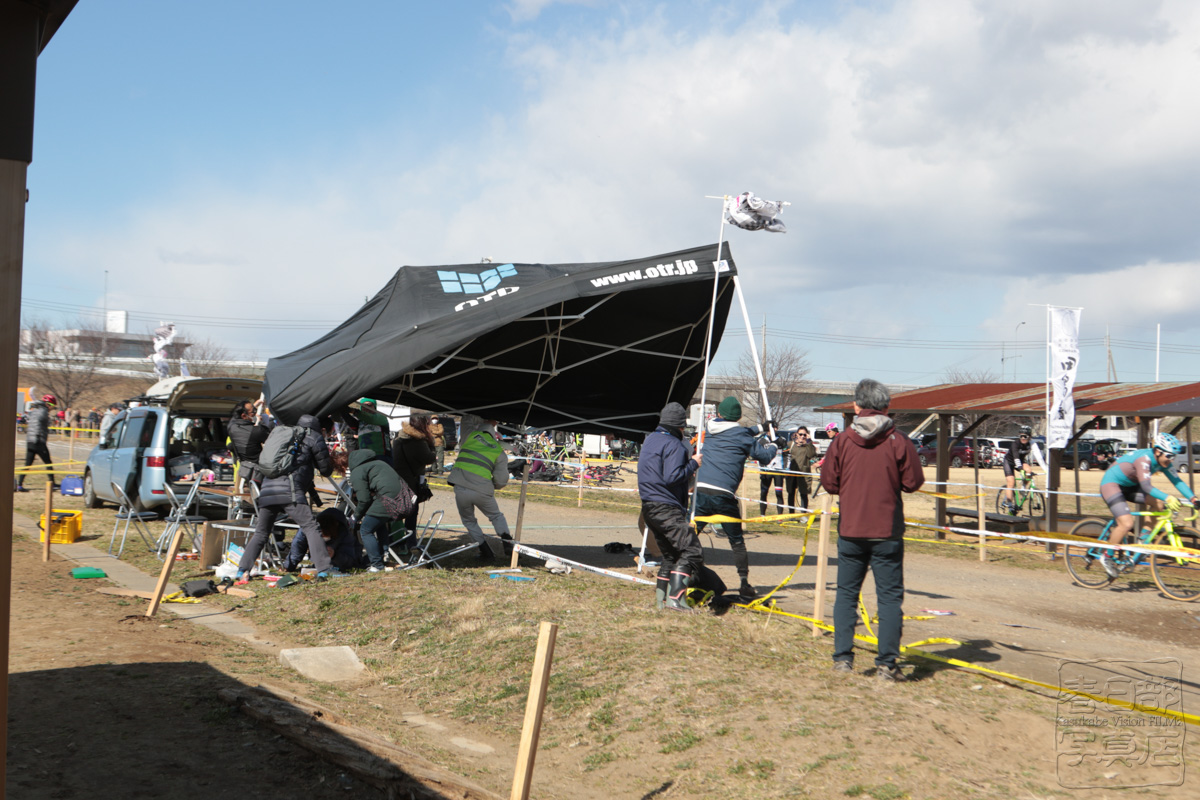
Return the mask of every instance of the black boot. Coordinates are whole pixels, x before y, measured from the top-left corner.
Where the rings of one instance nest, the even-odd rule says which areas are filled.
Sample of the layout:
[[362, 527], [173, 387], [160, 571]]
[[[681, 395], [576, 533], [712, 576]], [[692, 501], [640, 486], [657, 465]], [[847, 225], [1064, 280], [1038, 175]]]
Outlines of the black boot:
[[690, 611], [691, 607], [687, 604], [687, 592], [692, 583], [692, 572], [689, 564], [678, 564], [670, 573], [666, 599], [663, 608], [680, 611]]
[[481, 563], [490, 563], [495, 561], [495, 556], [489, 542], [485, 541], [478, 544], [479, 551], [478, 556]]

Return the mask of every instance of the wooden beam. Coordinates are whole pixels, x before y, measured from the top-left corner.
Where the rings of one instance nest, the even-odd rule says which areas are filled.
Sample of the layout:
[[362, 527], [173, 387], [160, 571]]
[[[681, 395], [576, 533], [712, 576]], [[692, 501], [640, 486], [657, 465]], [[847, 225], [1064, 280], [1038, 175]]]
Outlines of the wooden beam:
[[[1057, 494], [1060, 484], [1060, 474], [1062, 449], [1055, 448], [1048, 451], [1048, 471], [1046, 503], [1048, 518], [1048, 531], [1057, 532], [1059, 512], [1058, 503], [1059, 495]], [[1057, 545], [1048, 542], [1047, 547], [1048, 552], [1057, 552]]]
[[557, 624], [541, 621], [537, 646], [519, 749], [510, 800], [528, 800], [529, 796], [545, 701], [556, 639]]
[[[964, 439], [968, 434], [972, 432], [977, 428], [985, 421], [991, 417], [991, 415], [982, 415], [980, 418], [966, 428], [951, 441], [950, 446], [951, 449]], [[976, 437], [976, 442], [978, 438]]]
[[53, 522], [53, 514], [52, 505], [53, 499], [52, 474], [48, 474], [45, 486], [45, 498], [44, 519], [42, 528], [43, 540], [43, 561], [47, 563], [50, 559]]
[[[516, 542], [521, 542], [523, 522], [523, 518], [529, 481], [530, 464], [531, 458], [526, 455], [522, 472], [522, 479], [515, 528], [513, 535]], [[511, 556], [510, 563], [510, 568], [516, 568], [518, 564], [519, 551], [514, 546]]]
[[813, 637], [823, 635], [824, 631], [815, 622], [823, 622], [824, 617], [827, 576], [828, 548], [830, 531], [833, 496], [828, 494], [822, 496], [818, 537], [816, 578], [814, 584]]
[[[949, 476], [949, 430], [953, 417], [948, 414], [938, 414], [937, 448], [937, 460], [935, 470], [935, 480], [937, 484], [937, 491], [944, 494], [947, 490], [946, 484]], [[945, 533], [943, 529], [946, 525], [946, 511], [947, 503], [944, 498], [938, 497], [935, 501], [935, 524], [939, 529], [936, 533], [936, 538], [940, 540], [945, 539]]]
[[[184, 527], [181, 523], [176, 530], [164, 558], [164, 563], [155, 589], [148, 608], [145, 613], [145, 617], [153, 617], [160, 606], [180, 546], [184, 531]], [[132, 511], [129, 513], [137, 513]]]

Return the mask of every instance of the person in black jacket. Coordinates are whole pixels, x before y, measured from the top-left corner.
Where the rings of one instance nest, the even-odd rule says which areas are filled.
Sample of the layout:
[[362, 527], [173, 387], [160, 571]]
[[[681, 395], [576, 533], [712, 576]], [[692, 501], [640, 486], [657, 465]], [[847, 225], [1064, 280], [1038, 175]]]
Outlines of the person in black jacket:
[[270, 428], [259, 423], [259, 410], [262, 404], [247, 400], [237, 403], [232, 412], [227, 431], [231, 447], [239, 464], [237, 476], [241, 479], [250, 480], [253, 474], [248, 470], [243, 474], [241, 467], [242, 463], [252, 464], [256, 463], [261, 453], [263, 444], [269, 436]]
[[[395, 470], [413, 492], [419, 501], [421, 494], [420, 486], [423, 482], [426, 469], [436, 461], [430, 417], [423, 415], [413, 415], [408, 422], [403, 423], [401, 430], [394, 439], [392, 445], [392, 462]], [[415, 534], [420, 511], [418, 502], [404, 521], [408, 536]]]
[[331, 457], [316, 417], [307, 414], [299, 417], [298, 426], [306, 429], [295, 458], [295, 467], [291, 473], [263, 480], [258, 501], [258, 518], [255, 530], [244, 551], [238, 566], [237, 583], [243, 584], [248, 581], [249, 571], [261, 553], [278, 518], [285, 514], [299, 526], [309, 542], [309, 553], [320, 579], [341, 574], [339, 570], [334, 569], [306, 496], [314, 489], [314, 478], [317, 471], [328, 478], [332, 471]]
[[701, 454], [690, 455], [682, 440], [682, 430], [687, 417], [680, 403], [669, 403], [661, 412], [659, 425], [645, 440], [638, 460], [638, 487], [642, 505], [642, 515], [663, 554], [657, 579], [656, 607], [687, 611], [686, 593], [703, 566], [703, 550], [698, 536], [689, 523], [686, 509], [689, 481], [701, 464]]
[[27, 434], [25, 465], [26, 471], [22, 471], [15, 486], [15, 491], [20, 492], [28, 491], [24, 486], [25, 477], [36, 458], [40, 457], [47, 466], [46, 475], [53, 491], [56, 487], [52, 461], [47, 444], [51, 420], [50, 410], [58, 403], [54, 395], [46, 394], [38, 401], [31, 404], [26, 414]]

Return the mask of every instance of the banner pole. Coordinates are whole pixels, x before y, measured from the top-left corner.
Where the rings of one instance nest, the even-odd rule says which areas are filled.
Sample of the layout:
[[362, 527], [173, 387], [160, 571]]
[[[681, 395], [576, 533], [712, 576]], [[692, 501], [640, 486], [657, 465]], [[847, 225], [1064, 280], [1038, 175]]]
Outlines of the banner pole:
[[[724, 213], [724, 198], [722, 198], [720, 227], [716, 260], [713, 265], [714, 271], [713, 291], [706, 333], [705, 346], [704, 368], [701, 389], [700, 417], [696, 451], [698, 453], [702, 451], [704, 435], [706, 424], [706, 408], [707, 386], [711, 356], [711, 348], [720, 275], [719, 266], [722, 259], [723, 243], [723, 236], [725, 224]], [[689, 519], [694, 521], [697, 497], [694, 491], [690, 502]]]
[[[739, 277], [735, 275], [733, 279], [746, 330], [759, 388], [765, 420], [772, 419], [768, 400], [764, 377], [750, 322], [746, 305], [744, 301], [744, 296], [741, 289]], [[770, 426], [770, 433], [773, 439], [775, 434], [774, 426]]]

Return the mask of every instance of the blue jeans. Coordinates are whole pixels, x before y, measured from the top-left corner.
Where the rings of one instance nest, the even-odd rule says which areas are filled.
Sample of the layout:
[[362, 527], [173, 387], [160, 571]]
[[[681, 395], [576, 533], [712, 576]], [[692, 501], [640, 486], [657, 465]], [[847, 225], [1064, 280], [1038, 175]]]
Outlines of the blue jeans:
[[371, 566], [381, 569], [384, 567], [384, 554], [390, 542], [390, 536], [391, 520], [366, 515], [361, 521], [360, 528], [361, 539]]
[[902, 631], [902, 604], [904, 592], [903, 565], [904, 543], [902, 538], [873, 539], [838, 537], [837, 593], [834, 609], [834, 661], [854, 661], [853, 647], [855, 630], [858, 619], [858, 599], [869, 567], [874, 575], [879, 619], [876, 629], [878, 644], [875, 664], [879, 667], [894, 667], [898, 658]]

